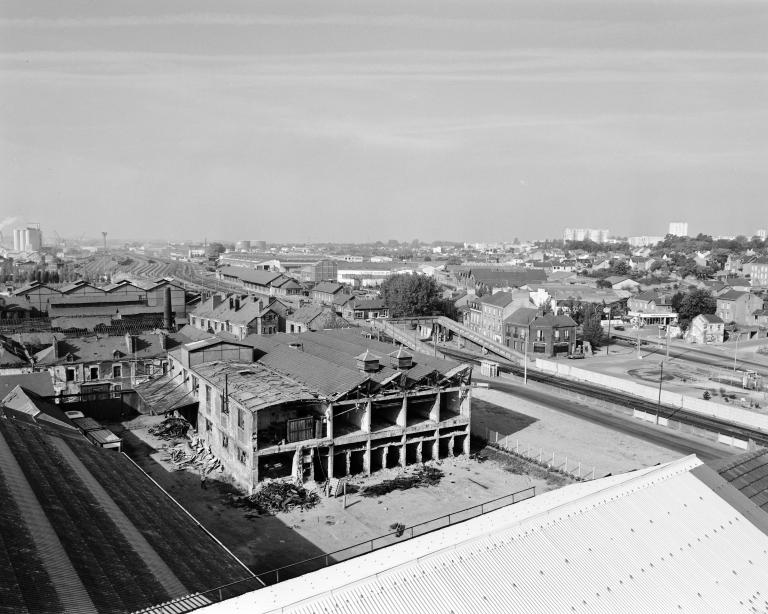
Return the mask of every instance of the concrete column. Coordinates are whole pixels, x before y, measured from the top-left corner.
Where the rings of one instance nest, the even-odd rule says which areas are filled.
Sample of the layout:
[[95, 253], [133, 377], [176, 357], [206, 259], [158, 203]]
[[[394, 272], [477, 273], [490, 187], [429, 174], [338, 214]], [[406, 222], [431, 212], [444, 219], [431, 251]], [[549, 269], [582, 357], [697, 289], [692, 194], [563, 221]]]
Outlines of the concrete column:
[[333, 434], [333, 405], [331, 402], [326, 409], [325, 414], [327, 422], [326, 433], [325, 432], [326, 438], [333, 439], [334, 435]]
[[417, 463], [422, 463], [422, 459], [423, 441], [419, 441], [417, 445], [416, 453], [416, 457]]
[[460, 415], [465, 416], [469, 418], [471, 417], [471, 388], [463, 385], [459, 389], [460, 399], [463, 395], [463, 399], [460, 404]]
[[433, 444], [433, 453], [432, 457], [434, 461], [439, 459], [439, 428], [435, 433], [435, 438]]
[[403, 398], [401, 408], [396, 421], [397, 425], [402, 428], [406, 428], [407, 424], [407, 406], [408, 402], [407, 399], [407, 395], [404, 395]]
[[405, 440], [405, 434], [399, 447], [400, 454], [399, 457], [399, 465], [404, 468], [407, 464], [406, 445]]
[[453, 450], [454, 450], [455, 436], [452, 434], [449, 439], [448, 450], [448, 455], [452, 457], [454, 455]]
[[364, 455], [364, 471], [367, 476], [371, 476], [371, 452], [372, 454], [370, 438], [366, 443], [366, 449]]
[[388, 452], [389, 446], [383, 446], [385, 447], [381, 448], [382, 452], [382, 468], [387, 468], [387, 464]]
[[328, 449], [327, 475], [328, 479], [332, 479], [334, 474], [334, 446], [330, 445]]
[[467, 457], [470, 453], [470, 445], [471, 429], [469, 425], [468, 425], [466, 430], [466, 434], [463, 447], [463, 454], [467, 455]]
[[436, 396], [435, 401], [430, 411], [429, 420], [435, 422], [440, 422], [440, 410], [441, 398], [442, 392], [439, 391]]
[[369, 399], [365, 404], [365, 409], [364, 414], [361, 421], [361, 429], [363, 432], [370, 433], [371, 431], [372, 405], [372, 403]]
[[346, 462], [346, 466], [345, 475], [348, 476], [350, 475], [351, 459], [351, 451], [347, 451], [345, 457]]

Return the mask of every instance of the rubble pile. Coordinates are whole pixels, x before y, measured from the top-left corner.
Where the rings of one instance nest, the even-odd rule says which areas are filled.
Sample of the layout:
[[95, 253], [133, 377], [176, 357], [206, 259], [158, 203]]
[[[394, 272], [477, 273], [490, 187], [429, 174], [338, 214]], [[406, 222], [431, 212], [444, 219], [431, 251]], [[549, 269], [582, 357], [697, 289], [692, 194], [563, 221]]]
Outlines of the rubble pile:
[[168, 454], [167, 459], [174, 463], [176, 470], [183, 470], [189, 468], [201, 468], [204, 474], [208, 474], [217, 469], [224, 471], [220, 461], [209, 452], [201, 439], [194, 436], [191, 440], [182, 442], [174, 447], [166, 449]]
[[148, 429], [149, 433], [159, 438], [166, 440], [185, 437], [192, 424], [183, 418], [175, 417], [169, 417], [158, 424]]
[[372, 497], [384, 495], [396, 490], [406, 490], [411, 488], [415, 488], [438, 485], [444, 475], [443, 471], [434, 467], [424, 466], [411, 473], [405, 473], [393, 479], [383, 481], [382, 483], [365, 486], [360, 489], [360, 495], [366, 497]]
[[312, 508], [319, 503], [320, 499], [316, 491], [309, 491], [302, 486], [298, 486], [289, 482], [276, 480], [263, 482], [260, 487], [254, 494], [247, 496], [230, 495], [228, 502], [235, 507], [242, 507], [254, 510], [261, 514], [273, 515], [280, 512], [285, 512], [298, 507], [303, 511]]

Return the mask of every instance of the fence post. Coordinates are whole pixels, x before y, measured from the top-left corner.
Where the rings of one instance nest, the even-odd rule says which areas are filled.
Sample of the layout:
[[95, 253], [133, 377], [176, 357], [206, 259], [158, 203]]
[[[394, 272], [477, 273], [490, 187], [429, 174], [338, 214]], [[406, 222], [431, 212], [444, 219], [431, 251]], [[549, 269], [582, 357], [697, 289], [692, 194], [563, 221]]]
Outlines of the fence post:
[[220, 602], [223, 601], [222, 594], [222, 590], [220, 587], [218, 590], [219, 600]]
[[276, 578], [276, 583], [279, 583], [279, 569], [277, 569], [275, 570]]
[[540, 448], [539, 461], [540, 464], [542, 461], [543, 452], [543, 448]]
[[552, 456], [552, 460], [550, 466], [550, 467], [554, 467], [555, 465], [555, 453], [553, 450]]
[[567, 455], [565, 458], [564, 470], [567, 474], [568, 470], [568, 462]]
[[581, 475], [581, 462], [579, 462], [578, 465], [578, 476], [580, 479]]
[[518, 455], [519, 453], [519, 439], [516, 440], [516, 446], [515, 451]]
[[498, 443], [498, 434], [499, 436], [498, 432], [495, 432], [495, 441], [497, 445]]
[[593, 467], [593, 469], [591, 479], [594, 480], [595, 474], [595, 467]]

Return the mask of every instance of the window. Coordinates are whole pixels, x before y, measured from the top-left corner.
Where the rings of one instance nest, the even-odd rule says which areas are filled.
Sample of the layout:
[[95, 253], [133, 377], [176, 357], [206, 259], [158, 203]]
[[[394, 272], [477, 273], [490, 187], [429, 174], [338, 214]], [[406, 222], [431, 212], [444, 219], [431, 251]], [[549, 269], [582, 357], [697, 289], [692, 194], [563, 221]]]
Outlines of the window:
[[227, 449], [228, 449], [229, 442], [229, 438], [227, 435], [223, 434], [222, 435], [222, 448]]
[[569, 340], [570, 338], [570, 329], [565, 329], [564, 332], [564, 338], [565, 340]]
[[544, 331], [541, 329], [540, 329], [536, 331], [536, 341], [543, 341], [544, 339]]
[[[168, 363], [167, 361], [163, 361], [162, 364], [162, 372], [163, 374], [167, 374], [168, 372]], [[171, 364], [171, 368], [172, 370], [172, 366]]]
[[205, 399], [206, 409], [210, 411], [211, 397], [211, 389], [206, 383], [205, 388]]
[[91, 380], [95, 380], [99, 379], [99, 367], [97, 366], [91, 366], [89, 369], [89, 379]]
[[198, 394], [198, 389], [199, 385], [198, 378], [194, 376], [191, 376], [191, 390], [194, 396]]
[[74, 368], [66, 368], [66, 372], [65, 378], [66, 376], [66, 381], [69, 382], [75, 381], [75, 378], [76, 372]]
[[239, 407], [237, 409], [237, 423], [239, 428], [244, 428], [244, 414], [243, 410]]
[[194, 327], [196, 324], [196, 318], [195, 316], [191, 316], [191, 323]]
[[205, 422], [205, 428], [206, 432], [212, 432], [212, 422], [208, 419], [206, 419]]
[[247, 464], [247, 452], [239, 448], [237, 450], [237, 457], [239, 462], [243, 464]]
[[113, 378], [121, 378], [122, 376], [122, 365], [120, 364], [113, 364], [112, 369], [112, 374]]

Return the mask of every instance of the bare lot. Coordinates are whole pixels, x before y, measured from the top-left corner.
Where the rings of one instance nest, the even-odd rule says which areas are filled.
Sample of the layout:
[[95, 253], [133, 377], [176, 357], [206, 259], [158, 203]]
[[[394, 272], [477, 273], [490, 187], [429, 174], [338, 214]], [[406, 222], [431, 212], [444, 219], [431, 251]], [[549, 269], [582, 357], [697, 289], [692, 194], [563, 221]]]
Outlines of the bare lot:
[[[480, 452], [483, 461], [463, 457], [429, 463], [445, 473], [439, 485], [396, 491], [377, 497], [364, 497], [357, 494], [349, 495], [346, 510], [342, 498], [322, 498], [319, 505], [308, 511], [294, 510], [274, 516], [248, 518], [244, 509], [230, 507], [225, 501], [232, 488], [223, 473], [214, 472], [206, 490], [201, 489], [199, 476], [194, 470], [175, 471], [165, 449], [178, 443], [160, 440], [147, 432], [147, 428], [160, 421], [159, 417], [142, 416], [121, 425], [111, 425], [124, 436], [126, 452], [154, 479], [254, 571], [261, 572], [357, 544], [391, 532], [391, 524], [400, 523], [409, 526], [462, 510], [534, 486], [537, 494], [567, 484], [569, 480], [561, 476], [552, 476], [538, 468], [490, 450]], [[402, 470], [390, 469], [371, 476], [352, 479], [351, 484], [360, 487], [394, 477]]]
[[580, 462], [585, 471], [594, 468], [596, 476], [624, 472], [679, 458], [679, 453], [545, 407], [496, 390], [476, 389], [473, 393], [472, 413], [473, 431], [482, 434], [486, 427], [506, 437], [510, 445], [541, 452], [544, 461], [550, 458], [554, 451], [557, 465], [567, 456], [570, 463]]

